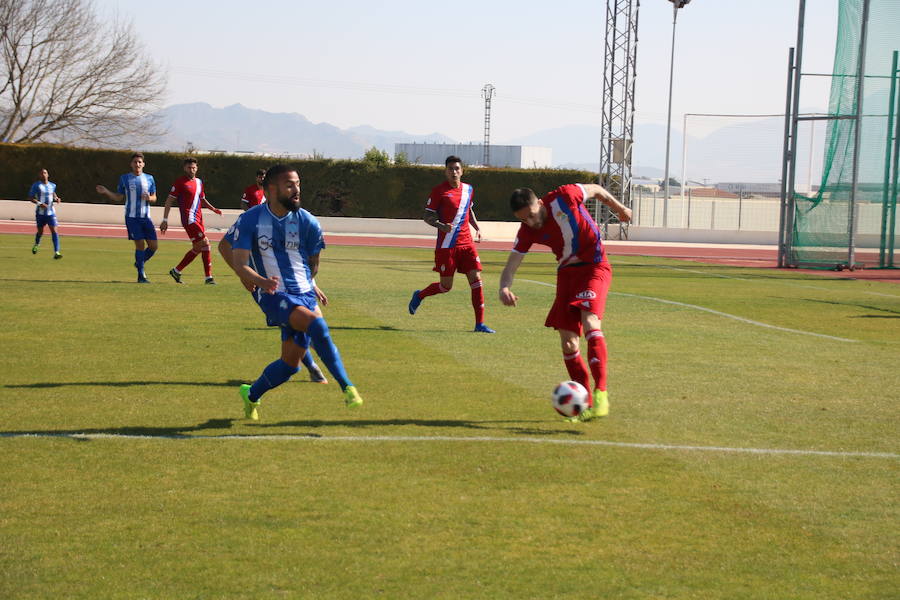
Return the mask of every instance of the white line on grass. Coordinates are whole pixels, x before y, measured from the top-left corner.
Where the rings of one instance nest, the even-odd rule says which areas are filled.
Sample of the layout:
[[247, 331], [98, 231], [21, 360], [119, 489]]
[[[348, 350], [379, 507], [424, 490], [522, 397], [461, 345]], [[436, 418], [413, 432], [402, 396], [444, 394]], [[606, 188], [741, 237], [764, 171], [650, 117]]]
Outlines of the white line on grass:
[[[654, 267], [698, 274], [710, 277], [715, 277], [750, 282], [756, 282], [760, 279], [752, 278], [744, 278], [722, 274], [666, 265], [655, 264]], [[836, 290], [827, 287], [801, 284], [776, 278], [774, 278], [768, 281], [778, 283], [794, 287], [832, 292]], [[863, 294], [892, 298], [900, 298], [898, 295], [860, 290], [853, 290]], [[645, 265], [637, 263], [616, 263], [625, 266], [645, 266]], [[846, 279], [835, 277], [831, 277], [829, 281], [845, 281]], [[727, 267], [727, 265], [722, 265], [722, 267]], [[857, 279], [849, 278], [858, 281]]]
[[[748, 319], [735, 315], [696, 305], [653, 297], [620, 292], [609, 292], [610, 294], [647, 300], [689, 308], [721, 316], [756, 326], [768, 328], [786, 332], [819, 337], [835, 341], [856, 343], [859, 340], [856, 340], [782, 327]], [[555, 285], [540, 281], [524, 279], [519, 280], [549, 287], [555, 287]]]
[[751, 448], [620, 442], [602, 440], [576, 440], [524, 437], [501, 437], [479, 436], [462, 437], [448, 436], [332, 436], [284, 434], [280, 435], [265, 434], [257, 435], [234, 434], [214, 435], [154, 435], [95, 433], [22, 433], [0, 432], [0, 438], [65, 438], [81, 440], [193, 440], [285, 441], [350, 442], [457, 442], [480, 443], [515, 443], [611, 447], [637, 449], [672, 451], [688, 451], [770, 455], [822, 456], [848, 458], [877, 458], [900, 459], [900, 454], [885, 452], [806, 450], [796, 449]]

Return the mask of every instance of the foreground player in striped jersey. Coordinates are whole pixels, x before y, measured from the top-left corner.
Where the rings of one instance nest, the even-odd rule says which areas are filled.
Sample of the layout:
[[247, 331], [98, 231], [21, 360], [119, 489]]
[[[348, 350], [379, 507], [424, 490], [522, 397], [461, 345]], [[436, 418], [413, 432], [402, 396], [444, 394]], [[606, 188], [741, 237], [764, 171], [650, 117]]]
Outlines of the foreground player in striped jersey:
[[222, 211], [210, 204], [206, 198], [202, 180], [196, 176], [199, 164], [195, 158], [189, 157], [182, 162], [185, 175], [176, 179], [165, 202], [164, 215], [159, 227], [162, 234], [166, 233], [168, 226], [168, 216], [173, 203], [178, 203], [182, 226], [192, 243], [192, 248], [184, 256], [180, 263], [169, 271], [173, 279], [180, 284], [182, 271], [200, 254], [203, 260], [206, 284], [215, 284], [211, 269], [211, 258], [209, 241], [206, 236], [203, 220], [202, 207], [208, 208], [218, 215], [222, 215]]
[[37, 205], [35, 214], [37, 230], [32, 253], [36, 254], [38, 250], [45, 225], [49, 227], [54, 248], [54, 259], [61, 259], [59, 236], [57, 230], [58, 224], [54, 204], [62, 201], [56, 193], [56, 184], [49, 181], [49, 174], [46, 168], [39, 171], [39, 180], [33, 183], [29, 192], [29, 200]]
[[595, 382], [591, 408], [574, 419], [583, 421], [606, 416], [609, 411], [607, 384], [607, 348], [601, 324], [612, 273], [598, 226], [583, 204], [587, 198], [595, 198], [615, 212], [621, 222], [630, 222], [632, 212], [601, 186], [594, 184], [563, 185], [540, 199], [529, 188], [515, 189], [510, 200], [511, 211], [522, 222], [515, 243], [501, 277], [499, 295], [500, 301], [507, 306], [516, 306], [518, 298], [510, 291], [515, 274], [532, 244], [548, 245], [558, 260], [556, 297], [545, 322], [545, 327], [553, 327], [559, 332], [564, 360], [570, 378], [589, 389], [589, 372], [579, 351], [582, 329], [587, 342], [590, 372]]
[[239, 391], [243, 400], [245, 418], [258, 419], [259, 400], [264, 393], [284, 383], [296, 372], [310, 342], [343, 391], [346, 405], [352, 409], [364, 402], [347, 375], [339, 353], [331, 338], [329, 329], [317, 304], [317, 298], [312, 281], [318, 271], [320, 251], [325, 247], [322, 229], [315, 217], [300, 207], [300, 178], [297, 170], [285, 165], [275, 165], [267, 171], [263, 184], [268, 202], [252, 208], [240, 215], [229, 234], [232, 246], [230, 257], [223, 254], [248, 290], [252, 290], [269, 326], [279, 325], [282, 332], [281, 357], [268, 365], [253, 385], [242, 385]]
[[421, 303], [428, 296], [449, 292], [452, 288], [454, 275], [457, 270], [466, 274], [471, 290], [471, 300], [475, 315], [475, 332], [490, 333], [496, 332], [484, 324], [484, 298], [482, 284], [480, 259], [473, 243], [470, 226], [475, 229], [475, 242], [481, 242], [480, 228], [473, 209], [474, 187], [461, 181], [463, 171], [461, 159], [450, 155], [445, 161], [445, 182], [432, 190], [426, 205], [423, 221], [438, 229], [435, 253], [435, 271], [440, 274], [440, 279], [421, 290], [414, 291], [408, 306], [409, 314], [415, 314]]
[[[305, 351], [301, 360], [302, 364], [307, 368], [310, 374], [310, 381], [314, 383], [327, 384], [328, 382], [321, 369], [314, 360], [312, 354], [307, 345], [304, 349]], [[233, 268], [233, 254], [234, 234], [237, 229], [233, 225], [226, 233], [220, 241], [218, 245], [219, 252], [227, 264]], [[319, 304], [326, 307], [328, 304], [328, 299], [322, 290], [318, 288], [313, 280], [313, 289], [315, 293]], [[257, 297], [256, 293], [257, 289], [255, 286], [248, 286], [245, 284], [246, 289], [250, 292], [256, 302]], [[303, 339], [304, 342], [308, 343], [308, 339]]]
[[149, 205], [157, 201], [156, 186], [153, 176], [143, 172], [145, 163], [143, 153], [137, 152], [131, 156], [131, 172], [120, 176], [116, 193], [112, 192], [102, 185], [96, 185], [96, 192], [105, 196], [112, 201], [125, 203], [125, 223], [129, 240], [133, 240], [135, 245], [134, 264], [138, 274], [137, 283], [149, 283], [144, 270], [145, 264], [157, 251], [158, 245], [155, 227], [149, 216]]

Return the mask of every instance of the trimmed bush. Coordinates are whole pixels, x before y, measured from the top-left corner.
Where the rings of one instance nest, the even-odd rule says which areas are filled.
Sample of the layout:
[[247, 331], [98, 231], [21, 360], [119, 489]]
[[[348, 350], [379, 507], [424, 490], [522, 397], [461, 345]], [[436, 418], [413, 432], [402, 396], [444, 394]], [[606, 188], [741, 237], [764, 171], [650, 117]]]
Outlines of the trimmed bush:
[[[239, 208], [242, 189], [255, 182], [255, 171], [281, 161], [298, 167], [301, 175], [303, 207], [314, 214], [324, 216], [395, 218], [421, 218], [426, 200], [432, 188], [444, 181], [443, 167], [383, 164], [379, 161], [317, 160], [280, 159], [273, 157], [200, 154], [198, 176], [202, 179], [210, 202], [220, 208]], [[24, 199], [40, 168], [47, 168], [61, 198], [67, 202], [106, 203], [106, 198], [97, 194], [93, 188], [100, 183], [114, 191], [120, 175], [129, 171], [131, 151], [83, 149], [52, 145], [22, 145], [0, 144], [0, 199]], [[516, 187], [530, 187], [540, 195], [562, 184], [597, 181], [596, 174], [584, 171], [552, 169], [534, 170], [488, 168], [467, 168], [462, 179], [475, 187], [475, 211], [478, 219], [490, 221], [514, 221], [508, 206], [509, 195]], [[147, 172], [155, 177], [161, 204], [175, 179], [182, 174], [183, 153], [144, 152]]]

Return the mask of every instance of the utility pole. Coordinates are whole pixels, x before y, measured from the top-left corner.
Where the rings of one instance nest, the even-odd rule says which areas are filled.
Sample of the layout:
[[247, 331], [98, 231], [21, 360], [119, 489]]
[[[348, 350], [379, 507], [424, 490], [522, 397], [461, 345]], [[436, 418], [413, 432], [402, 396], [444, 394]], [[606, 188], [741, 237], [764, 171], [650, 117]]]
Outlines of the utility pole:
[[482, 88], [482, 96], [485, 102], [484, 132], [483, 151], [483, 166], [490, 166], [490, 122], [491, 102], [495, 89], [493, 85], [489, 83]]
[[[626, 206], [631, 207], [632, 149], [634, 138], [635, 90], [636, 71], [638, 15], [640, 0], [607, 0], [605, 50], [603, 85], [603, 108], [601, 124], [601, 144], [598, 182]], [[629, 226], [620, 222], [615, 214], [602, 204], [591, 202], [589, 208], [598, 224], [602, 227], [604, 235], [612, 239], [627, 239]], [[616, 230], [610, 231], [610, 225], [617, 226]]]
[[[688, 4], [691, 0], [669, 0], [673, 5], [672, 45], [671, 50], [669, 91], [668, 102], [668, 113], [666, 143], [664, 185], [663, 214], [663, 228], [668, 226], [667, 219], [669, 196], [669, 181], [670, 177], [669, 172], [670, 145], [671, 135], [671, 120], [674, 70], [675, 35], [678, 9], [682, 8]], [[681, 182], [683, 190], [684, 182]]]

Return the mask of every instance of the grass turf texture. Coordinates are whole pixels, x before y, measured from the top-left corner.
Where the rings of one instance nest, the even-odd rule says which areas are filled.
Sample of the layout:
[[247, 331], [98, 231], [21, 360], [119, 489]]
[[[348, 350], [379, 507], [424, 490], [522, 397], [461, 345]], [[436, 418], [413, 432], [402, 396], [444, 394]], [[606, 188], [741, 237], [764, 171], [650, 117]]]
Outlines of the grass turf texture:
[[[604, 327], [611, 350], [611, 418], [598, 423], [569, 424], [554, 416], [548, 394], [564, 378], [556, 333], [541, 326], [553, 292], [552, 256], [531, 254], [517, 275], [518, 309], [500, 307], [495, 291], [506, 253], [484, 252], [487, 319], [498, 335], [473, 334], [468, 287], [460, 277], [451, 293], [426, 299], [414, 318], [405, 312], [410, 292], [432, 281], [431, 251], [332, 247], [324, 252], [319, 283], [332, 300], [325, 313], [352, 378], [367, 402], [358, 412], [344, 409], [337, 384], [311, 385], [305, 372], [264, 397], [260, 423], [244, 422], [236, 385], [253, 380], [278, 353], [278, 330], [264, 328], [262, 315], [220, 260], [213, 265], [220, 286], [203, 286], [199, 260], [185, 271], [186, 286], [176, 286], [166, 274], [188, 245], [165, 241], [147, 268], [154, 285], [136, 286], [129, 241], [63, 238], [65, 259], [53, 262], [46, 248], [33, 257], [28, 236], [0, 236], [0, 343], [4, 349], [0, 431], [0, 597], [350, 597], [889, 598], [898, 590], [897, 458], [739, 453], [537, 443], [525, 440], [586, 441], [897, 454], [896, 390], [900, 388], [900, 287], [888, 284], [635, 257], [613, 258], [615, 274]], [[695, 305], [772, 325], [853, 340], [846, 342], [771, 329], [647, 297]], [[147, 435], [152, 439], [82, 439], [9, 436], [22, 433]], [[385, 435], [419, 439], [377, 440]]]

